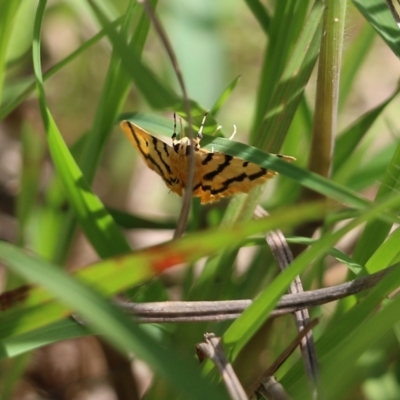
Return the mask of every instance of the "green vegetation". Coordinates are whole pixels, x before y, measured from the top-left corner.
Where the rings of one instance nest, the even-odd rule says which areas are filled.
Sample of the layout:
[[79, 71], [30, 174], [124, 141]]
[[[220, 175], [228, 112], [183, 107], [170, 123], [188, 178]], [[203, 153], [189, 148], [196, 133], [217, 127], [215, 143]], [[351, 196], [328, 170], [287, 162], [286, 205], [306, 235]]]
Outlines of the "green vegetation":
[[[150, 2], [167, 35], [160, 36], [140, 3], [125, 1], [63, 2], [0, 0], [0, 258], [7, 274], [1, 274], [0, 317], [0, 399], [15, 399], [39, 349], [70, 339], [98, 338], [98, 350], [118, 400], [136, 398], [143, 384], [122, 377], [131, 374], [125, 355], [130, 353], [147, 364], [154, 375], [143, 399], [231, 399], [210, 360], [199, 366], [193, 347], [210, 331], [223, 339], [225, 353], [247, 392], [298, 334], [292, 314], [271, 319], [271, 313], [298, 274], [306, 291], [370, 276], [393, 266], [390, 272], [367, 289], [328, 305], [310, 307], [310, 316], [319, 320], [313, 331], [318, 371], [306, 372], [301, 351], [295, 350], [274, 374], [292, 399], [310, 399], [310, 375], [318, 375], [317, 399], [397, 399], [400, 393], [399, 296], [392, 295], [400, 285], [399, 260], [400, 156], [398, 114], [398, 58], [400, 54], [400, 32], [385, 0], [314, 0], [222, 2], [189, 1]], [[185, 234], [172, 241], [183, 201], [165, 187], [161, 179], [144, 165], [117, 126], [126, 117], [155, 135], [172, 136], [174, 111], [197, 130], [206, 110], [211, 110], [206, 122], [202, 146], [212, 151], [220, 151], [280, 172], [280, 176], [249, 193], [206, 207], [194, 198]], [[132, 302], [254, 300], [251, 306], [234, 320], [139, 324], [111, 300], [119, 293]], [[280, 229], [288, 238], [295, 259], [283, 273], [271, 250], [269, 232]], [[169, 59], [163, 38], [171, 41], [189, 98], [184, 98], [173, 63]], [[289, 164], [265, 153], [291, 154], [297, 161]], [[271, 215], [267, 218], [253, 219], [258, 203]], [[89, 383], [82, 381], [64, 383], [93, 389], [98, 381]], [[67, 398], [74, 398], [64, 387], [56, 389]], [[233, 141], [228, 140], [235, 124], [238, 132]], [[104, 383], [105, 376], [94, 378]]]

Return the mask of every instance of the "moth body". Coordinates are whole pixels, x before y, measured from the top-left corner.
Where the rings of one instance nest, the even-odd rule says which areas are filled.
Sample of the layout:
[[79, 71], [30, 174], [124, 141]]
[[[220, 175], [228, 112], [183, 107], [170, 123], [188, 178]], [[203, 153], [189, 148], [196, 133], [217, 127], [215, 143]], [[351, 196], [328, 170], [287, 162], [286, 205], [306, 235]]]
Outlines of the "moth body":
[[[186, 186], [188, 171], [188, 157], [192, 148], [195, 159], [195, 167], [193, 187], [193, 196], [200, 197], [202, 204], [216, 201], [236, 193], [246, 193], [254, 187], [264, 182], [277, 174], [275, 171], [269, 170], [239, 158], [219, 152], [209, 151], [200, 147], [200, 140], [202, 136], [202, 126], [197, 137], [191, 140], [187, 136], [177, 141], [175, 131], [172, 137], [172, 146], [154, 137], [138, 126], [129, 121], [121, 121], [121, 128], [133, 145], [139, 152], [148, 166], [160, 175], [170, 190], [181, 196]], [[292, 161], [293, 157], [279, 156], [288, 161]]]

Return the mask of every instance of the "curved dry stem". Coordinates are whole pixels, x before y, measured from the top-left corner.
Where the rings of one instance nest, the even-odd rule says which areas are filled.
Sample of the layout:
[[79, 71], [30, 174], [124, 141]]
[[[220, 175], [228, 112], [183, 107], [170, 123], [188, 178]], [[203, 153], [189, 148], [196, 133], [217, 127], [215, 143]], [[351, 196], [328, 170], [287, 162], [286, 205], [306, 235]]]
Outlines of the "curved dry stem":
[[[145, 11], [152, 23], [164, 46], [175, 72], [182, 91], [184, 108], [187, 115], [189, 130], [189, 137], [191, 141], [194, 136], [192, 126], [192, 121], [190, 109], [190, 104], [180, 67], [171, 44], [164, 29], [155, 14], [148, 0], [142, 0], [138, 1], [143, 5]], [[188, 221], [191, 204], [195, 162], [193, 149], [191, 146], [188, 159], [188, 173], [186, 185], [186, 190], [184, 191], [181, 211], [178, 219], [177, 226], [173, 235], [174, 239], [178, 238], [183, 235]]]
[[[134, 317], [137, 322], [144, 323], [196, 322], [203, 321], [218, 321], [236, 319], [253, 301], [249, 300], [215, 301], [198, 301], [192, 302], [176, 301], [141, 303], [135, 303], [116, 301], [116, 304]], [[321, 289], [306, 291], [300, 293], [283, 295], [276, 307], [270, 316], [275, 317], [295, 312], [297, 310], [321, 305], [353, 295], [373, 287], [386, 275], [390, 272], [394, 272], [398, 273], [400, 269], [400, 262], [386, 269], [375, 274], [360, 278], [341, 284]]]

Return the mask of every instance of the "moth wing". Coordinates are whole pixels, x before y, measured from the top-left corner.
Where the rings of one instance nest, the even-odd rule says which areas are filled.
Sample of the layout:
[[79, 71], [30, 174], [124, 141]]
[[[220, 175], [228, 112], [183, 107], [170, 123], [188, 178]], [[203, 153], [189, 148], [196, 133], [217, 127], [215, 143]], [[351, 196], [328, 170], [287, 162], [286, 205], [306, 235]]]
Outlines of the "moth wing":
[[254, 187], [273, 177], [277, 172], [263, 168], [255, 164], [236, 157], [217, 152], [207, 152], [202, 150], [198, 159], [193, 195], [201, 198], [201, 203], [205, 203], [217, 201], [222, 198], [238, 193], [247, 193]]
[[123, 131], [132, 144], [138, 151], [149, 168], [159, 174], [169, 188], [174, 192], [181, 196], [182, 194], [182, 183], [176, 173], [176, 154], [173, 148], [164, 142], [151, 135], [143, 129], [131, 122], [126, 120], [121, 122], [120, 126]]

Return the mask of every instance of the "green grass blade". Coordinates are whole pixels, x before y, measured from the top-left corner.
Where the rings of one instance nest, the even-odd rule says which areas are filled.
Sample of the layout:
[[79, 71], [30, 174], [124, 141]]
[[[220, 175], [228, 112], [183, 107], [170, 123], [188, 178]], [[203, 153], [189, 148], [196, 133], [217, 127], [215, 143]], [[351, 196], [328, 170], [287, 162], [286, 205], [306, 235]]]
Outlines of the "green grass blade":
[[285, 270], [265, 289], [261, 293], [249, 308], [244, 311], [241, 315], [228, 329], [224, 335], [224, 342], [228, 347], [232, 349], [232, 357], [234, 358], [266, 320], [278, 300], [282, 294], [288, 287], [293, 280], [318, 257], [329, 251], [330, 248], [342, 237], [344, 233], [348, 232], [363, 222], [377, 218], [383, 210], [387, 208], [390, 204], [395, 205], [399, 205], [400, 195], [396, 195], [390, 200], [379, 204], [371, 208], [363, 214], [337, 231], [329, 235], [324, 236], [309, 249], [301, 254], [291, 263], [290, 268]]
[[[208, 256], [230, 246], [237, 246], [246, 237], [261, 231], [274, 229], [278, 227], [293, 226], [303, 221], [320, 217], [326, 213], [326, 206], [321, 204], [313, 204], [295, 207], [271, 214], [270, 218], [239, 224], [223, 229], [216, 229], [189, 235], [180, 240], [167, 243], [127, 255], [105, 260], [78, 270], [73, 274], [83, 281], [95, 287], [105, 295], [111, 296], [141, 283], [166, 269], [178, 264], [195, 262], [202, 257]], [[4, 311], [0, 317], [0, 337], [6, 337], [12, 334], [22, 334], [47, 324], [52, 323], [68, 315], [68, 311], [58, 303], [54, 303], [51, 295], [40, 288], [23, 288], [0, 297], [1, 307]], [[6, 264], [23, 259], [29, 266], [30, 270], [34, 270], [39, 262], [46, 263], [33, 257], [28, 258], [20, 249], [8, 244], [0, 242], [0, 257]], [[48, 280], [55, 276], [50, 274]]]
[[[34, 77], [33, 77], [26, 80], [22, 86], [19, 81], [16, 84], [17, 86], [11, 100], [0, 107], [0, 120], [2, 120], [23, 102], [36, 88], [36, 82]], [[45, 81], [58, 72], [99, 41], [106, 35], [106, 30], [103, 29], [84, 43], [69, 55], [49, 69], [48, 71], [43, 74], [43, 80]], [[112, 23], [112, 27], [117, 27], [121, 22], [120, 18]]]
[[[129, 78], [121, 67], [118, 55], [114, 52], [112, 56], [99, 102], [91, 131], [85, 143], [84, 148], [80, 156], [80, 164], [83, 172], [88, 182], [92, 182], [97, 168], [100, 157], [103, 153], [103, 149], [110, 134], [127, 95], [129, 88]], [[136, 51], [141, 54], [147, 35], [149, 28], [149, 22], [143, 16], [144, 12], [138, 5], [132, 6], [132, 2], [125, 16], [121, 31], [122, 37], [127, 37], [130, 27], [132, 18], [138, 18], [139, 22], [128, 48], [129, 53]]]
[[41, 163], [44, 155], [44, 140], [33, 134], [31, 127], [25, 125], [22, 132], [22, 149], [23, 153], [22, 162], [21, 188], [17, 200], [17, 214], [19, 223], [17, 243], [21, 245], [25, 244], [25, 238], [28, 219], [31, 217], [34, 211], [35, 201], [37, 195], [40, 182]]
[[319, 193], [323, 194], [327, 197], [357, 208], [364, 208], [369, 202], [362, 198], [356, 193], [344, 186], [340, 185], [321, 176], [298, 167], [292, 163], [285, 162], [274, 156], [264, 152], [256, 148], [239, 143], [220, 138], [208, 138], [204, 137], [202, 141], [206, 145], [202, 146], [209, 149], [214, 148], [215, 151], [220, 151], [256, 164], [268, 169], [271, 169], [293, 179], [298, 183]]
[[[140, 91], [151, 107], [159, 109], [168, 109], [178, 113], [183, 118], [187, 119], [186, 112], [183, 102], [172, 90], [162, 83], [150, 69], [144, 63], [139, 53], [134, 46], [130, 47], [126, 44], [125, 40], [112, 28], [106, 18], [98, 8], [94, 6], [94, 10], [101, 24], [107, 31], [109, 39], [113, 45], [113, 49], [117, 52], [121, 60], [121, 64], [129, 76], [133, 80], [136, 89]], [[203, 118], [205, 111], [196, 101], [189, 100], [192, 117], [193, 127], [197, 130]], [[204, 134], [214, 132], [217, 126], [216, 122], [213, 116], [209, 114], [205, 124]]]
[[[352, 308], [338, 321], [328, 329], [326, 329], [324, 334], [317, 342], [317, 351], [320, 357], [322, 376], [322, 386], [329, 399], [343, 398], [343, 390], [348, 389], [352, 379], [354, 384], [354, 371], [358, 358], [398, 321], [398, 314], [396, 310], [399, 306], [399, 297], [384, 307], [379, 306], [383, 299], [400, 284], [399, 271], [393, 270], [375, 287], [361, 303]], [[291, 393], [296, 393], [296, 398], [304, 398], [309, 389], [303, 375], [299, 362], [288, 375], [283, 378], [282, 383], [288, 388]], [[376, 312], [378, 306], [380, 310]]]
[[276, 2], [274, 12], [270, 19], [270, 23], [268, 29], [268, 46], [265, 51], [264, 56], [257, 96], [256, 111], [251, 132], [251, 142], [254, 143], [256, 133], [275, 95], [275, 90], [283, 73], [286, 64], [295, 42], [298, 37], [303, 25], [308, 10], [309, 2], [307, 1], [299, 2], [291, 0], [284, 2]]
[[108, 207], [108, 211], [118, 225], [126, 229], [169, 229], [173, 230], [176, 226], [176, 221], [173, 219], [151, 219], [142, 217], [138, 215], [134, 215], [126, 212]]
[[139, 51], [134, 48], [129, 48], [124, 39], [115, 30], [98, 7], [92, 2], [93, 9], [97, 17], [103, 28], [107, 30], [107, 34], [113, 46], [113, 49], [118, 52], [122, 65], [133, 80], [136, 86], [145, 97], [148, 103], [155, 108], [170, 108], [174, 109], [179, 102], [179, 98], [174, 94], [172, 90], [168, 88], [160, 82], [154, 74], [142, 61]]
[[386, 0], [370, 0], [366, 2], [362, 0], [353, 0], [354, 4], [372, 26], [396, 55], [396, 56], [400, 58], [400, 41], [399, 30], [391, 13], [385, 1]]
[[129, 251], [129, 246], [113, 220], [101, 202], [91, 190], [75, 161], [68, 149], [47, 106], [41, 69], [40, 48], [40, 37], [42, 20], [47, 1], [40, 1], [36, 16], [34, 32], [33, 55], [34, 68], [39, 96], [39, 101], [42, 117], [45, 127], [49, 146], [52, 157], [58, 172], [63, 182], [66, 193], [88, 238], [100, 256], [105, 257]]
[[334, 159], [334, 172], [339, 170], [345, 162], [353, 153], [357, 146], [373, 124], [386, 108], [399, 93], [400, 89], [397, 89], [389, 98], [374, 108], [370, 110], [361, 117], [353, 124], [348, 128], [342, 132], [336, 141]]
[[268, 35], [270, 25], [271, 21], [271, 18], [266, 9], [264, 5], [258, 0], [245, 0], [246, 3], [252, 13], [257, 20], [265, 34]]
[[[378, 220], [368, 223], [359, 239], [353, 254], [354, 259], [361, 264], [365, 264], [370, 257], [386, 238], [392, 226], [390, 223]], [[400, 145], [398, 145], [395, 153], [388, 167], [380, 185], [375, 201], [387, 198], [389, 196], [397, 192], [400, 185]], [[398, 212], [398, 208], [394, 210]]]
[[5, 78], [6, 68], [6, 57], [9, 44], [9, 40], [11, 36], [12, 30], [14, 28], [13, 23], [15, 17], [20, 3], [18, 0], [0, 0], [0, 11], [1, 9], [0, 18], [0, 105], [2, 104], [3, 86]]
[[[114, 52], [111, 57], [99, 103], [96, 109], [96, 113], [92, 127], [90, 131], [86, 136], [81, 150], [78, 154], [78, 161], [87, 182], [92, 183], [101, 157], [105, 146], [129, 89], [129, 80], [125, 73], [120, 67], [119, 59]], [[76, 225], [76, 219], [70, 212], [64, 222], [64, 229], [60, 238], [59, 249], [68, 249], [74, 233]], [[130, 46], [134, 45], [137, 50], [141, 52], [148, 30], [148, 23], [141, 17], [140, 21], [136, 28]], [[121, 35], [127, 38], [132, 19], [139, 8], [131, 3], [123, 21], [122, 22]], [[66, 256], [60, 252], [57, 261], [60, 261]]]
[[213, 106], [210, 112], [212, 115], [216, 116], [219, 111], [221, 108], [225, 103], [230, 96], [233, 91], [240, 80], [241, 76], [238, 76], [231, 82], [216, 101]]
[[324, 7], [322, 2], [317, 1], [311, 11], [306, 24], [303, 29], [294, 48], [293, 52], [277, 85], [268, 107], [267, 111], [261, 125], [256, 133], [252, 137], [252, 143], [256, 144], [260, 148], [275, 152], [279, 150], [292, 120], [301, 98], [306, 84], [308, 81], [317, 59], [319, 49], [321, 30], [321, 20]]
[[69, 276], [61, 270], [43, 261], [35, 261], [30, 257], [22, 253], [19, 249], [8, 246], [2, 246], [1, 257], [7, 260], [7, 264], [13, 271], [22, 275], [27, 279], [43, 286], [61, 301], [79, 313], [94, 331], [95, 333], [100, 334], [115, 347], [123, 352], [134, 352], [136, 356], [148, 363], [158, 375], [163, 376], [171, 385], [191, 398], [200, 400], [205, 398], [229, 399], [220, 387], [215, 387], [206, 379], [199, 374], [199, 370], [194, 359], [188, 356], [184, 357], [176, 353], [172, 348], [163, 346], [146, 332], [141, 326], [131, 321], [129, 317], [93, 289]]
[[59, 341], [82, 337], [93, 333], [82, 325], [78, 324], [72, 318], [59, 321], [40, 329], [31, 331], [25, 334], [17, 336], [2, 339], [0, 342], [0, 360], [14, 357], [39, 348]]
[[400, 229], [397, 228], [394, 232], [390, 234], [388, 238], [380, 245], [374, 253], [369, 259], [366, 264], [366, 269], [370, 275], [379, 271], [384, 269], [397, 262], [400, 251], [399, 245], [400, 235]]

